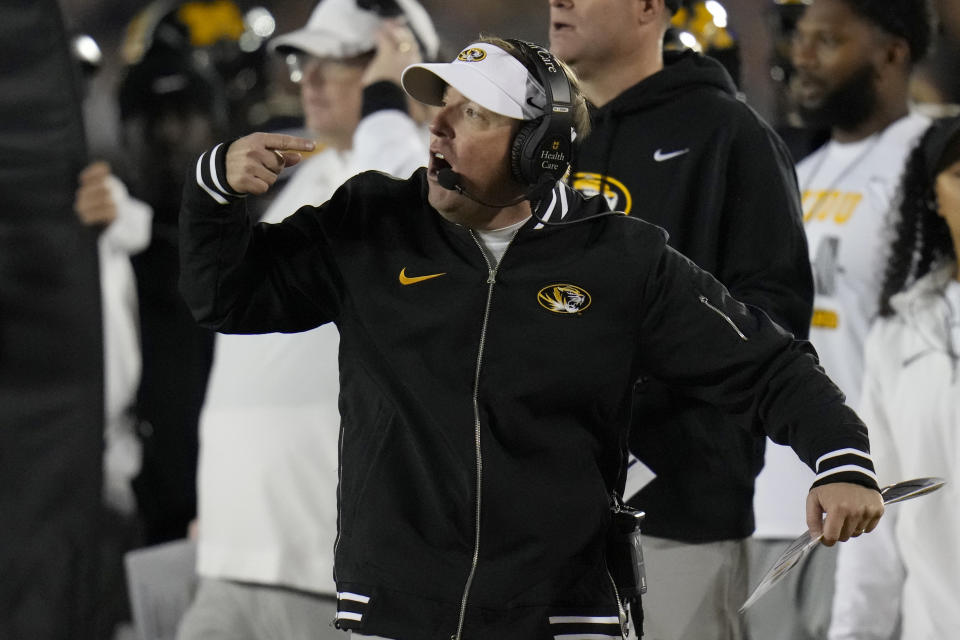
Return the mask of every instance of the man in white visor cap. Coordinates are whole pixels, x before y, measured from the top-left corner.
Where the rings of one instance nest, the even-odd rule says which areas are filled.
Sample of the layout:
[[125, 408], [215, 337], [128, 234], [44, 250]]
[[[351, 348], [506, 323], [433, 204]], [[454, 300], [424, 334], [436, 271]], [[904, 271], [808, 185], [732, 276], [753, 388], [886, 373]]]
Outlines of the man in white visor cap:
[[206, 153], [197, 160], [181, 209], [181, 290], [199, 323], [226, 333], [298, 332], [333, 322], [340, 331], [339, 519], [334, 573], [339, 597], [335, 625], [359, 635], [401, 640], [482, 638], [544, 640], [560, 637], [623, 638], [628, 632], [624, 601], [637, 591], [607, 556], [624, 462], [632, 385], [642, 373], [669, 381], [786, 445], [823, 474], [808, 499], [808, 521], [829, 545], [875, 527], [883, 511], [870, 460], [866, 429], [819, 367], [810, 347], [773, 324], [766, 315], [733, 299], [717, 280], [668, 247], [662, 229], [607, 209], [603, 198], [585, 198], [560, 182], [569, 160], [571, 128], [584, 134], [584, 104], [571, 74], [541, 46], [486, 38], [463, 49], [452, 64], [408, 66], [402, 82], [410, 95], [439, 107], [432, 121], [429, 164], [405, 180], [370, 171], [347, 180], [324, 205], [303, 207], [277, 224], [247, 225], [243, 196], [263, 192], [314, 143], [290, 136], [255, 133]]

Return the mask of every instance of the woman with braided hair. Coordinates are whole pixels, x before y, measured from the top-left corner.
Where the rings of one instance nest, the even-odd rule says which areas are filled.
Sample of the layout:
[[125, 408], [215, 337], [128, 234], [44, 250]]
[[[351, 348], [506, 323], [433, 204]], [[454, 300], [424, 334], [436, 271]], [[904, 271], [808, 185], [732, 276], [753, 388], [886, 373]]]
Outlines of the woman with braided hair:
[[[960, 589], [960, 489], [956, 470], [960, 461], [960, 239], [960, 117], [937, 121], [927, 130], [908, 159], [900, 186], [901, 203], [892, 221], [893, 238], [879, 301], [880, 315], [872, 327], [865, 346], [866, 367], [860, 412], [870, 429], [871, 446], [880, 484], [911, 477], [940, 476], [949, 480], [943, 490], [923, 501], [891, 508], [873, 536], [840, 549], [830, 640], [956, 637], [960, 624], [955, 598]], [[900, 634], [890, 635], [900, 617]]]
[[956, 236], [958, 232], [957, 212], [944, 209], [949, 206], [947, 202], [940, 202], [940, 177], [943, 173], [944, 190], [950, 180], [950, 173], [957, 173], [955, 165], [960, 159], [960, 138], [956, 138], [960, 127], [956, 118], [947, 118], [933, 124], [908, 159], [901, 184], [901, 205], [893, 225], [895, 234], [879, 300], [880, 316], [888, 317], [896, 313], [891, 304], [891, 297], [902, 291], [915, 281], [922, 278], [938, 265], [946, 269], [945, 263], [953, 266], [952, 273], [956, 276]]

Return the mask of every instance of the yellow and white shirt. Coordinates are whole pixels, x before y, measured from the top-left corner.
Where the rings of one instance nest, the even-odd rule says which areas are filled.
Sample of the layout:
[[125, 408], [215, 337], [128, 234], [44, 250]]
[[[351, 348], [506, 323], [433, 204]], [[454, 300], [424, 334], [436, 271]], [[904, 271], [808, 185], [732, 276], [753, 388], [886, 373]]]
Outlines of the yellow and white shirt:
[[850, 406], [857, 407], [863, 371], [863, 343], [875, 313], [885, 264], [888, 240], [883, 231], [896, 194], [906, 157], [931, 120], [921, 115], [908, 115], [870, 137], [853, 143], [830, 142], [797, 166], [798, 180], [801, 186], [803, 213], [815, 283], [815, 302], [810, 337], [827, 372], [846, 394]]

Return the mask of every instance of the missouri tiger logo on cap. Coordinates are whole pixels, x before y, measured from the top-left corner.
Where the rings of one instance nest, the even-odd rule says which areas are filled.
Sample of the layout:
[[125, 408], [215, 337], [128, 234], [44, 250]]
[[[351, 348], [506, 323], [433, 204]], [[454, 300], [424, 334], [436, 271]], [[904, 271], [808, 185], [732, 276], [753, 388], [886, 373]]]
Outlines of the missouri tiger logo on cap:
[[487, 54], [483, 49], [477, 48], [467, 48], [460, 52], [457, 58], [459, 61], [468, 62], [478, 62], [486, 58]]
[[579, 314], [591, 305], [591, 296], [587, 291], [575, 285], [564, 283], [556, 283], [542, 288], [537, 295], [538, 302], [544, 308], [554, 313], [561, 314]]

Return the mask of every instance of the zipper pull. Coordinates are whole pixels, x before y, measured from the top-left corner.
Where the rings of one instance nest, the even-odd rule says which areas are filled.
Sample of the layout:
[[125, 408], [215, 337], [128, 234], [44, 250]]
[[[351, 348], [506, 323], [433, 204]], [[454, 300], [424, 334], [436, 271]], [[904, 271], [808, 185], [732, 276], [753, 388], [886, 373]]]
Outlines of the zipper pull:
[[495, 283], [496, 275], [496, 269], [490, 269], [488, 273], [487, 284], [491, 284], [491, 285]]

